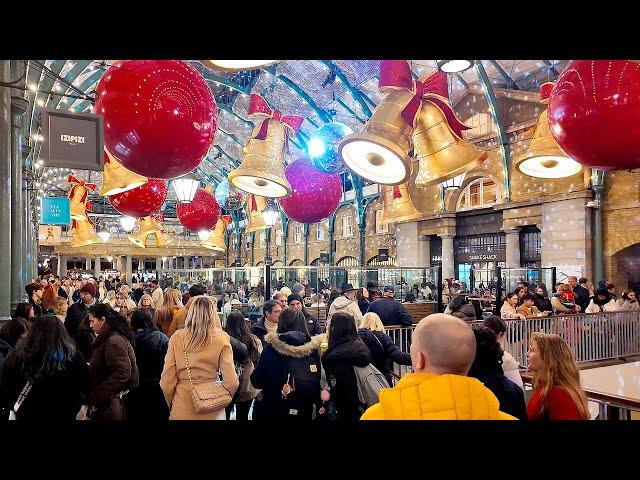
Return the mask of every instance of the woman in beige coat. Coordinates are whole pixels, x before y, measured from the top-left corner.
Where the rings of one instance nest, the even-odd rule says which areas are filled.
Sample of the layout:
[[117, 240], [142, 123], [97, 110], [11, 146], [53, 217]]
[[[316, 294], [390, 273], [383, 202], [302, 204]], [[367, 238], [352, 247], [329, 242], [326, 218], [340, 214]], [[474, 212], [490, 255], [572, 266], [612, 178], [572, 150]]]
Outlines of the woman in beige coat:
[[237, 389], [239, 382], [235, 371], [229, 335], [222, 330], [220, 320], [213, 303], [209, 297], [200, 296], [193, 299], [185, 321], [185, 328], [176, 331], [170, 338], [160, 384], [170, 409], [170, 420], [225, 420], [225, 408], [206, 414], [196, 414], [191, 395], [192, 388], [185, 362], [185, 352], [188, 359], [193, 384], [217, 381], [219, 370], [223, 378], [222, 383], [232, 397]]

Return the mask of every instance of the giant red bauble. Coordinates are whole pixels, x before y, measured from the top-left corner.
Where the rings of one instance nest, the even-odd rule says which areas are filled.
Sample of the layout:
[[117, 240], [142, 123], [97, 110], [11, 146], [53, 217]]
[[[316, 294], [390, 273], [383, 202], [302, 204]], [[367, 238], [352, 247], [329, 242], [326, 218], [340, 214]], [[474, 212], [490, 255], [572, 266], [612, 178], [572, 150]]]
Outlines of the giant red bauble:
[[281, 206], [288, 217], [301, 223], [316, 223], [334, 213], [339, 204], [342, 197], [342, 183], [339, 175], [321, 172], [315, 168], [308, 158], [300, 158], [286, 167], [285, 174], [292, 188], [292, 192], [279, 200]]
[[220, 207], [213, 193], [211, 193], [199, 187], [191, 203], [178, 203], [176, 210], [177, 216], [181, 224], [191, 231], [195, 231], [210, 230], [214, 228], [220, 215]]
[[107, 198], [109, 202], [116, 210], [122, 214], [138, 218], [145, 217], [157, 212], [161, 208], [167, 197], [168, 184], [165, 180], [150, 178], [146, 184], [127, 191], [109, 196]]
[[562, 149], [572, 158], [585, 166], [611, 170], [640, 168], [640, 64], [626, 60], [573, 60], [566, 67], [558, 79], [551, 93], [548, 114], [549, 124], [552, 134]]
[[97, 98], [94, 111], [104, 117], [104, 139], [106, 147], [127, 169], [147, 177], [168, 179], [184, 175], [195, 169], [206, 155], [213, 142], [217, 126], [218, 111], [211, 89], [197, 70], [184, 61], [172, 60], [129, 60], [117, 62], [106, 70], [100, 80], [96, 89]]

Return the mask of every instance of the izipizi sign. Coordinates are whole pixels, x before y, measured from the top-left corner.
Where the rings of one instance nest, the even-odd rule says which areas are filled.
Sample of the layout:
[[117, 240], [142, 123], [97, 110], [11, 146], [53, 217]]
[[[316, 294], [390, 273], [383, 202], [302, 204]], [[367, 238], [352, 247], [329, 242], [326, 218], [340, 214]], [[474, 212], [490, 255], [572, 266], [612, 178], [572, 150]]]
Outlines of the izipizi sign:
[[62, 110], [46, 109], [43, 113], [43, 128], [44, 132], [43, 159], [47, 167], [59, 167], [73, 169], [103, 171], [103, 151], [104, 147], [103, 116], [89, 113], [70, 112]]

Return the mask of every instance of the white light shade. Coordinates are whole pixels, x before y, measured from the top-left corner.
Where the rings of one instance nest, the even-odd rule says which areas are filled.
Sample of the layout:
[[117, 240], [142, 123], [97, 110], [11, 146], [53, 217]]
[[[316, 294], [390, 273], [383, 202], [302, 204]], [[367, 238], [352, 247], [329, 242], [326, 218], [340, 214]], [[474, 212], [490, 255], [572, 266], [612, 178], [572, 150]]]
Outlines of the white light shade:
[[406, 166], [402, 159], [392, 150], [374, 142], [363, 140], [355, 140], [347, 143], [343, 146], [341, 152], [343, 159], [349, 168], [359, 176], [376, 183], [383, 184], [396, 184], [400, 183], [407, 177]]
[[447, 73], [459, 73], [464, 71], [470, 68], [474, 64], [473, 60], [437, 60], [437, 65], [440, 70]]
[[113, 260], [113, 258], [114, 257], [111, 256], [107, 257], [107, 260], [110, 262], [114, 261]]
[[135, 226], [136, 220], [134, 217], [128, 216], [124, 216], [120, 218], [120, 223], [123, 229], [127, 232], [128, 232], [132, 231]]
[[442, 184], [445, 190], [454, 190], [460, 188], [463, 182], [466, 175], [466, 172], [462, 174], [452, 178], [444, 182], [442, 182]]
[[204, 60], [205, 64], [217, 70], [228, 71], [238, 71], [255, 69], [267, 66], [278, 61], [276, 60]]
[[207, 230], [203, 230], [198, 232], [198, 236], [201, 241], [205, 241], [209, 238], [210, 232]]
[[262, 213], [265, 223], [269, 227], [273, 227], [276, 223], [279, 213], [277, 209], [273, 204], [269, 204]]
[[97, 235], [101, 238], [103, 242], [107, 242], [109, 240], [111, 233], [107, 230], [103, 230], [97, 233]]
[[177, 178], [172, 181], [173, 186], [175, 191], [178, 202], [191, 203], [194, 197], [196, 192], [199, 185], [199, 181], [193, 179], [187, 178]]
[[285, 187], [280, 184], [268, 179], [246, 175], [241, 175], [233, 178], [233, 186], [245, 192], [268, 198], [279, 198], [285, 196], [289, 193]]
[[582, 168], [581, 164], [566, 156], [552, 155], [543, 155], [541, 156], [531, 157], [517, 164], [517, 169], [524, 174], [532, 177], [552, 179], [563, 178], [578, 174]]

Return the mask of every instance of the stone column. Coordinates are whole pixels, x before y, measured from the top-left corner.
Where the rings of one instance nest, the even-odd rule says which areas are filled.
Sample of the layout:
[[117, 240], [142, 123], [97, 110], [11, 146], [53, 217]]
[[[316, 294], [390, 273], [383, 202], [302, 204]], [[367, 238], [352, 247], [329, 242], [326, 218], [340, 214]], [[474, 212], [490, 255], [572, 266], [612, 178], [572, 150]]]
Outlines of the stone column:
[[133, 276], [132, 270], [133, 272], [132, 263], [132, 255], [131, 257], [130, 255], [126, 257], [126, 280], [128, 284], [131, 284], [132, 274]]
[[98, 279], [101, 274], [101, 257], [96, 255], [95, 260], [94, 274], [97, 279]]
[[401, 267], [415, 267], [424, 265], [424, 263], [420, 263], [419, 257], [420, 245], [418, 233], [418, 222], [409, 222], [405, 223], [396, 224], [395, 228], [396, 248], [397, 265]]
[[[12, 277], [11, 256], [12, 241], [11, 236], [12, 223], [11, 218], [11, 192], [12, 188], [11, 179], [12, 175], [11, 164], [11, 104], [9, 88], [0, 87], [0, 276], [3, 280], [0, 284], [0, 317], [10, 317], [10, 313], [12, 301], [11, 281]], [[10, 82], [10, 60], [0, 60], [0, 82]]]
[[86, 257], [85, 259], [86, 263], [86, 267], [85, 268], [90, 271], [92, 268], [92, 261], [90, 257]]
[[156, 277], [159, 281], [160, 277], [161, 279], [163, 267], [162, 257], [156, 257]]
[[59, 258], [60, 258], [59, 263], [60, 261], [60, 276], [61, 278], [66, 276], [67, 274], [67, 263], [68, 257], [64, 255], [60, 255]]
[[454, 235], [441, 235], [442, 241], [442, 273], [443, 279], [448, 278], [455, 278], [456, 274], [455, 273], [454, 246]]
[[430, 267], [431, 254], [430, 251], [430, 238], [427, 236], [423, 236], [418, 238], [418, 265], [422, 267]]
[[[23, 232], [23, 218], [21, 214], [24, 205], [22, 188], [23, 178], [22, 172], [21, 131], [21, 119], [29, 104], [27, 100], [19, 96], [11, 96], [11, 103], [11, 191], [11, 207], [12, 211], [11, 220], [11, 249], [13, 253], [11, 257], [11, 311], [23, 300], [24, 288], [28, 281], [26, 273], [24, 256], [20, 254], [24, 245]], [[13, 64], [23, 65], [21, 61]], [[17, 71], [13, 73], [22, 73]]]
[[506, 234], [506, 268], [520, 268], [520, 253], [519, 228], [513, 228], [511, 229], [503, 229]]

